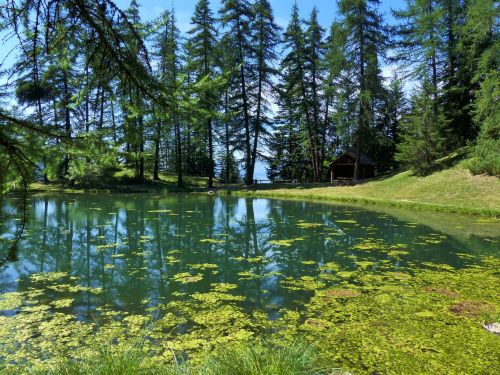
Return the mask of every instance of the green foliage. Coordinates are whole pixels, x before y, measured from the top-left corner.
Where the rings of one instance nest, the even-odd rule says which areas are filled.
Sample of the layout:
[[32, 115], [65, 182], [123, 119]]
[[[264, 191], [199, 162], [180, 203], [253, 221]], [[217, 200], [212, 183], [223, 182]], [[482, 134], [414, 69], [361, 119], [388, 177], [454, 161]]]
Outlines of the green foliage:
[[442, 112], [432, 98], [432, 87], [428, 82], [413, 98], [412, 109], [401, 125], [401, 142], [397, 147], [396, 160], [404, 165], [414, 169], [418, 173], [424, 173], [428, 172], [437, 158], [443, 154], [445, 138], [441, 137], [445, 123]]
[[473, 112], [474, 120], [480, 131], [473, 158], [469, 165], [470, 170], [476, 174], [484, 173], [500, 177], [500, 104], [498, 100], [500, 93], [500, 75], [498, 71], [499, 59], [498, 51], [500, 47], [499, 34], [495, 24], [499, 14], [499, 10], [494, 1], [488, 0], [475, 0], [469, 5], [467, 22], [463, 25], [462, 30], [464, 41], [462, 47], [469, 55], [476, 70], [473, 80], [480, 85], [475, 92], [475, 100], [473, 104]]
[[236, 183], [241, 180], [240, 173], [237, 162], [233, 154], [229, 153], [228, 155], [222, 155], [219, 165], [221, 166], [219, 176], [220, 180], [226, 183]]
[[[91, 355], [79, 362], [62, 357], [57, 357], [51, 365], [36, 367], [30, 370], [25, 374], [70, 375], [182, 375], [298, 375], [315, 373], [319, 370], [317, 351], [311, 344], [304, 342], [292, 342], [284, 346], [270, 342], [255, 341], [229, 348], [221, 349], [216, 352], [205, 356], [198, 365], [174, 364], [158, 365], [150, 362], [147, 354], [140, 343], [134, 346], [117, 346], [109, 343], [100, 345], [94, 349]], [[340, 375], [342, 372], [334, 372]]]
[[[423, 171], [436, 156], [477, 141], [477, 154], [470, 169], [475, 173], [497, 174], [498, 124], [498, 8], [493, 0], [407, 0], [403, 9], [393, 11], [396, 24], [387, 29], [377, 0], [338, 1], [338, 17], [326, 37], [316, 7], [304, 21], [296, 4], [292, 9], [288, 25], [282, 36], [269, 0], [222, 1], [218, 18], [208, 0], [198, 0], [186, 38], [182, 38], [173, 12], [167, 11], [151, 22], [142, 22], [139, 3], [133, 0], [124, 12], [107, 0], [102, 20], [96, 4], [73, 3], [59, 12], [51, 7], [23, 0], [14, 12], [0, 13], [0, 23], [7, 33], [15, 31], [23, 47], [15, 49], [23, 52], [11, 67], [0, 71], [0, 75], [12, 74], [13, 85], [5, 85], [0, 95], [16, 98], [16, 102], [2, 103], [1, 122], [10, 125], [7, 114], [17, 120], [15, 134], [1, 134], [19, 143], [20, 149], [34, 164], [24, 161], [28, 176], [38, 166], [37, 179], [85, 182], [94, 187], [111, 164], [102, 157], [93, 162], [96, 153], [85, 142], [96, 142], [101, 152], [118, 153], [120, 166], [133, 169], [138, 182], [145, 182], [151, 169], [154, 181], [158, 181], [160, 173], [177, 172], [178, 187], [183, 186], [183, 174], [207, 176], [209, 187], [213, 186], [216, 154], [221, 149], [225, 155], [241, 154], [245, 183], [251, 183], [258, 158], [267, 158], [269, 179], [326, 180], [327, 161], [347, 148], [359, 149], [375, 161], [380, 173], [397, 167], [394, 156], [399, 147], [399, 161]], [[425, 92], [412, 101], [419, 108], [402, 123], [406, 105], [405, 82], [397, 77], [414, 79]], [[419, 129], [427, 128], [418, 118], [419, 111], [431, 103], [421, 103], [425, 94], [432, 100], [434, 129], [428, 133], [431, 139], [422, 143]], [[398, 65], [391, 83], [383, 75], [383, 62]], [[412, 156], [411, 135], [415, 136], [417, 147], [425, 155], [421, 158]], [[28, 23], [29, 14], [39, 14], [40, 22]], [[224, 180], [235, 181], [234, 168], [225, 163], [232, 177]], [[14, 170], [4, 181], [18, 179]], [[96, 131], [100, 134], [89, 139], [86, 135]]]
[[80, 187], [87, 188], [103, 187], [109, 182], [113, 173], [119, 168], [118, 159], [118, 154], [117, 149], [109, 145], [105, 142], [100, 141], [100, 137], [99, 133], [94, 134], [90, 133], [81, 138], [71, 150], [71, 156], [68, 171], [67, 178], [75, 183]]
[[148, 364], [147, 360], [147, 356], [140, 347], [136, 346], [125, 347], [115, 346], [111, 344], [98, 346], [90, 356], [79, 362], [62, 357], [56, 358], [53, 364], [30, 370], [28, 374], [69, 375], [137, 375], [141, 374], [150, 375], [156, 374], [175, 375], [183, 373], [174, 367], [171, 368], [160, 366], [155, 367]]
[[481, 134], [474, 149], [474, 155], [467, 165], [471, 172], [475, 174], [485, 174], [500, 177], [500, 139], [485, 139]]
[[45, 100], [49, 97], [50, 92], [49, 88], [46, 82], [38, 82], [36, 83], [30, 80], [28, 81], [21, 81], [17, 83], [16, 90], [16, 97], [20, 103], [25, 104], [31, 104], [35, 103], [39, 100]]

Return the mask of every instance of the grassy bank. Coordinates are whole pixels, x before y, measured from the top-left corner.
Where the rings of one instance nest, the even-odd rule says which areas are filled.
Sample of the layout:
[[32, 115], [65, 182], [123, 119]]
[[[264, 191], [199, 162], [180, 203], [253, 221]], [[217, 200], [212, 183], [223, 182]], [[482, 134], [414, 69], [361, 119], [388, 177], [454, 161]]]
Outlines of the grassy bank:
[[203, 358], [196, 364], [155, 364], [140, 345], [132, 346], [120, 346], [108, 344], [97, 347], [89, 357], [82, 361], [78, 362], [62, 357], [54, 359], [51, 364], [29, 369], [29, 374], [68, 375], [201, 375], [295, 375], [314, 374], [337, 375], [350, 374], [342, 370], [327, 368], [322, 368], [318, 359], [318, 355], [313, 345], [303, 342], [294, 342], [286, 346], [277, 345], [263, 341], [257, 341], [250, 344], [239, 344], [208, 355]]
[[442, 168], [438, 168], [431, 174], [424, 176], [415, 175], [412, 171], [406, 171], [387, 177], [376, 179], [354, 186], [333, 187], [325, 184], [321, 186], [315, 185], [271, 185], [236, 191], [235, 194], [251, 196], [278, 198], [287, 198], [330, 201], [353, 202], [413, 208], [420, 209], [490, 216], [500, 216], [500, 179], [490, 176], [482, 175], [474, 176], [465, 167], [465, 159], [448, 168], [445, 158], [441, 163]]
[[57, 181], [46, 183], [37, 182], [30, 184], [29, 188], [30, 192], [37, 193], [66, 193], [75, 194], [89, 192], [149, 193], [150, 192], [160, 193], [191, 192], [204, 190], [208, 182], [208, 178], [204, 177], [190, 176], [185, 176], [183, 180], [185, 184], [181, 187], [177, 186], [177, 176], [170, 174], [160, 174], [159, 180], [155, 181], [151, 179], [139, 180], [135, 177], [135, 171], [128, 169], [123, 169], [103, 178], [99, 183], [94, 186], [73, 186]]

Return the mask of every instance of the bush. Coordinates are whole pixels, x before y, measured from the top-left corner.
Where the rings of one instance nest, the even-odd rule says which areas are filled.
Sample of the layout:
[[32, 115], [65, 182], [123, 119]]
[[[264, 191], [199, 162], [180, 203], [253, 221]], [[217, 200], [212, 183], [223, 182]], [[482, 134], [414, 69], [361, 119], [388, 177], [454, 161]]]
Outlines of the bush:
[[500, 177], [500, 141], [493, 139], [480, 139], [475, 149], [473, 158], [468, 162], [467, 166], [473, 174], [485, 174]]
[[118, 167], [118, 152], [116, 148], [109, 145], [104, 141], [100, 141], [98, 132], [94, 134], [90, 133], [78, 140], [70, 151], [69, 156], [70, 160], [68, 169], [67, 178], [81, 187], [88, 188], [100, 187], [107, 184]]

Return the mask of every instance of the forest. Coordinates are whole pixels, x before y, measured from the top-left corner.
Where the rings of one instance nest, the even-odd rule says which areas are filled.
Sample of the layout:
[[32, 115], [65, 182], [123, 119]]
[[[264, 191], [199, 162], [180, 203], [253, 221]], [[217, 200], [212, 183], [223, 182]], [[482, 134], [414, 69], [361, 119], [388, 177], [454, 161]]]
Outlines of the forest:
[[411, 168], [424, 175], [434, 161], [465, 145], [473, 147], [469, 168], [475, 174], [500, 175], [500, 145], [498, 4], [491, 0], [408, 0], [403, 8], [392, 10], [390, 25], [379, 10], [379, 0], [339, 0], [328, 31], [319, 24], [317, 8], [304, 20], [294, 4], [286, 28], [278, 26], [269, 0], [223, 0], [216, 12], [208, 0], [198, 0], [188, 33], [180, 33], [174, 9], [166, 10], [150, 21], [141, 21], [139, 3], [134, 0], [123, 10], [110, 1], [19, 1], [9, 0], [0, 9], [0, 31], [3, 38], [0, 95], [0, 177], [3, 191], [19, 186], [23, 181], [63, 181], [69, 185], [96, 186], [111, 173], [124, 168], [138, 180], [159, 180], [162, 173], [174, 174], [180, 187], [184, 176], [205, 176], [210, 189], [216, 182], [253, 184], [256, 162], [265, 163], [269, 180], [292, 179], [304, 182], [316, 182], [328, 180], [328, 164], [347, 149], [368, 155], [376, 162], [378, 176], [399, 168]]

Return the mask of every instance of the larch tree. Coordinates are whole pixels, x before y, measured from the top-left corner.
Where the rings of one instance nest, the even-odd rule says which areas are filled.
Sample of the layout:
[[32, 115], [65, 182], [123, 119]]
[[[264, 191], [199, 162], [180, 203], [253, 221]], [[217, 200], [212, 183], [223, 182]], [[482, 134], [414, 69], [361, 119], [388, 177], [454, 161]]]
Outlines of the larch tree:
[[367, 148], [370, 135], [370, 127], [374, 119], [374, 104], [380, 94], [381, 80], [379, 67], [380, 59], [385, 57], [387, 31], [377, 7], [379, 4], [379, 0], [339, 0], [338, 5], [340, 14], [347, 34], [345, 39], [346, 45], [345, 51], [347, 59], [352, 62], [352, 76], [357, 87], [357, 128], [355, 134], [355, 143], [356, 159], [354, 171], [354, 179], [358, 179], [360, 175], [360, 162], [361, 152]]
[[467, 10], [467, 20], [460, 31], [461, 38], [459, 47], [470, 65], [470, 70], [474, 72], [472, 80], [476, 86], [473, 92], [474, 98], [472, 105], [472, 113], [474, 122], [479, 129], [479, 135], [474, 149], [473, 158], [469, 166], [472, 172], [477, 174], [484, 173], [491, 175], [500, 176], [500, 75], [498, 67], [500, 66], [500, 42], [498, 24], [498, 20], [500, 16], [500, 9], [494, 0], [471, 0]]
[[283, 48], [286, 53], [282, 60], [281, 67], [281, 73], [285, 76], [287, 81], [284, 86], [285, 91], [282, 95], [287, 96], [283, 102], [288, 106], [292, 106], [291, 110], [296, 113], [300, 113], [300, 124], [305, 128], [305, 132], [308, 142], [308, 152], [314, 182], [319, 180], [319, 162], [317, 153], [316, 136], [314, 130], [314, 119], [312, 114], [310, 93], [306, 71], [306, 42], [297, 4], [293, 5], [290, 21], [284, 33], [284, 44]]
[[279, 27], [275, 22], [273, 12], [270, 4], [268, 0], [257, 0], [254, 5], [254, 19], [251, 26], [254, 31], [253, 40], [255, 51], [255, 55], [256, 83], [257, 87], [255, 91], [255, 115], [253, 121], [253, 139], [251, 153], [251, 159], [250, 170], [247, 177], [248, 181], [253, 180], [254, 171], [257, 158], [260, 137], [262, 133], [267, 132], [265, 128], [271, 125], [270, 112], [270, 102], [275, 94], [274, 86], [277, 73], [275, 65], [277, 60], [276, 46], [280, 44]]
[[326, 127], [328, 123], [326, 119], [327, 114], [321, 112], [327, 108], [323, 104], [324, 95], [323, 88], [325, 77], [325, 68], [322, 63], [325, 53], [324, 30], [320, 25], [318, 19], [318, 9], [314, 7], [309, 18], [305, 32], [304, 48], [305, 52], [304, 57], [305, 57], [304, 70], [306, 75], [307, 89], [308, 93], [311, 122], [311, 152], [315, 160], [314, 164], [316, 180], [320, 180], [322, 176], [322, 170], [325, 150], [326, 132]]
[[255, 52], [255, 48], [252, 44], [252, 35], [251, 24], [254, 16], [251, 4], [246, 0], [224, 0], [220, 11], [222, 24], [226, 29], [226, 46], [232, 50], [233, 56], [232, 60], [238, 68], [237, 73], [233, 75], [234, 81], [231, 98], [233, 108], [238, 108], [241, 104], [241, 115], [244, 129], [243, 136], [243, 145], [242, 150], [244, 155], [245, 175], [244, 182], [248, 185], [253, 183], [252, 162], [252, 138], [251, 134], [252, 118], [252, 111], [251, 92], [254, 87], [255, 81], [254, 75], [255, 71], [252, 66]]
[[[408, 122], [411, 126], [403, 128], [402, 138], [403, 142], [399, 148], [399, 154], [397, 158], [399, 162], [421, 169], [427, 169], [434, 159], [443, 153], [443, 134], [445, 127], [445, 118], [440, 104], [442, 93], [442, 80], [445, 64], [443, 49], [444, 43], [442, 37], [444, 28], [442, 22], [443, 10], [437, 0], [408, 0], [404, 10], [394, 11], [394, 15], [400, 22], [396, 29], [397, 45], [395, 58], [406, 67], [406, 75], [420, 82], [420, 89], [415, 92], [410, 117]], [[420, 133], [419, 142], [411, 142], [412, 136]], [[421, 159], [415, 159], [414, 153], [424, 155]], [[423, 112], [427, 116], [419, 116]], [[429, 99], [424, 96], [429, 95]], [[430, 105], [430, 109], [425, 107]]]
[[[195, 79], [199, 81], [204, 80], [214, 80], [218, 73], [217, 68], [217, 62], [216, 49], [218, 42], [217, 22], [210, 8], [209, 0], [199, 0], [196, 5], [194, 14], [191, 21], [192, 29], [188, 31], [189, 39], [189, 45], [188, 52], [190, 60], [189, 69], [194, 71]], [[206, 125], [206, 132], [208, 140], [208, 157], [209, 161], [208, 172], [208, 187], [213, 188], [215, 162], [214, 161], [214, 133], [213, 129], [214, 121], [214, 112], [216, 111], [218, 99], [218, 93], [214, 85], [204, 85], [205, 89], [200, 93], [201, 97], [200, 104], [203, 111], [204, 122]]]

